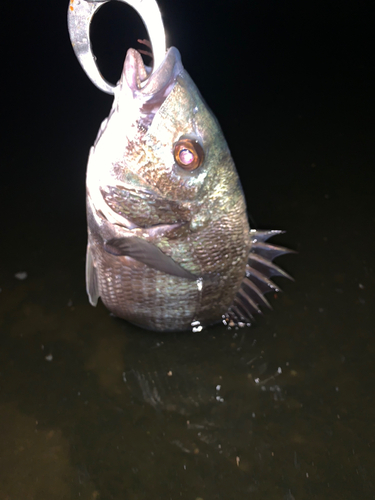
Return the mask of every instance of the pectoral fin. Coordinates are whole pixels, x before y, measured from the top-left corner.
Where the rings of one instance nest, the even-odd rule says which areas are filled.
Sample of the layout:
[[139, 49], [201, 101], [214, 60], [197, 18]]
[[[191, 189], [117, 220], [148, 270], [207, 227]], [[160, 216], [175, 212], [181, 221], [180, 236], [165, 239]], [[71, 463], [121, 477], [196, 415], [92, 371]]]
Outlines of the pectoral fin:
[[124, 237], [120, 238], [115, 238], [108, 241], [104, 244], [104, 250], [113, 255], [120, 256], [128, 256], [152, 268], [167, 274], [192, 280], [198, 279], [198, 277], [186, 270], [169, 256], [164, 253], [155, 245], [139, 237]]
[[89, 299], [89, 301], [92, 306], [96, 306], [99, 296], [99, 292], [97, 278], [97, 272], [95, 267], [91, 248], [90, 249], [90, 242], [87, 247], [86, 262], [86, 289]]

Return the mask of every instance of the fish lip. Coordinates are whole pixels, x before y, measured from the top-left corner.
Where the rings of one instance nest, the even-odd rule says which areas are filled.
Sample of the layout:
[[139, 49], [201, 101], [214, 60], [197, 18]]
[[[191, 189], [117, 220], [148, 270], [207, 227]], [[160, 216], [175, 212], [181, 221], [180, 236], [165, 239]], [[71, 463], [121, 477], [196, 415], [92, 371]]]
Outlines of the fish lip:
[[133, 97], [141, 100], [148, 104], [153, 104], [153, 106], [161, 105], [174, 87], [177, 77], [183, 70], [180, 53], [175, 47], [168, 48], [168, 50], [162, 62], [156, 70], [152, 72], [146, 69], [141, 55], [136, 49], [129, 49], [126, 56], [124, 64], [121, 82], [122, 84], [126, 83], [128, 87], [133, 93]]

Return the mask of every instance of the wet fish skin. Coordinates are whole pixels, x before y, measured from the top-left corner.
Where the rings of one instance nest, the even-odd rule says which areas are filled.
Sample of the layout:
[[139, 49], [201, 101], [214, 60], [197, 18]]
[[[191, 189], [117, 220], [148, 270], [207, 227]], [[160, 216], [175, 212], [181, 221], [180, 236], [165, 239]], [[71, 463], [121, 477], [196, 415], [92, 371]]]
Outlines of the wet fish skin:
[[[96, 305], [99, 296], [107, 308], [116, 315], [144, 328], [162, 331], [189, 330], [192, 323], [204, 326], [222, 321], [223, 316], [233, 305], [247, 275], [249, 280], [248, 256], [252, 251], [255, 236], [250, 233], [244, 196], [234, 163], [218, 122], [205, 103], [195, 85], [182, 66], [178, 49], [170, 48], [160, 68], [149, 77], [139, 53], [132, 48], [128, 52], [109, 118], [103, 124], [90, 154], [87, 173], [87, 196], [88, 242], [86, 271], [87, 289], [91, 304]], [[195, 170], [189, 172], [178, 165], [173, 156], [174, 143], [185, 137], [198, 141], [204, 151], [204, 163]], [[250, 315], [241, 301], [239, 297], [236, 307], [229, 315], [232, 321], [247, 321]], [[267, 290], [270, 275], [266, 273], [264, 277]]]

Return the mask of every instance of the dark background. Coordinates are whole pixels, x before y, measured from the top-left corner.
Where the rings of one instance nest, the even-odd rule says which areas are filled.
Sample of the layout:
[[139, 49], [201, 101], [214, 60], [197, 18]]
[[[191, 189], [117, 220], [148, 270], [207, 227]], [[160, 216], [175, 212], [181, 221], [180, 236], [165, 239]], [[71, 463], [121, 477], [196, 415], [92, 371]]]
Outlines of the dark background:
[[[298, 251], [298, 255], [284, 256], [279, 263], [296, 279], [295, 283], [278, 280], [285, 293], [270, 297], [274, 310], [240, 333], [217, 325], [197, 335], [152, 334], [110, 317], [101, 303], [95, 310], [87, 302], [84, 279], [86, 232], [85, 209], [85, 172], [88, 153], [102, 120], [108, 115], [112, 98], [95, 88], [80, 67], [71, 48], [66, 25], [67, 1], [38, 1], [2, 5], [1, 58], [2, 111], [0, 205], [0, 500], [67, 498], [145, 500], [152, 498], [175, 499], [375, 499], [374, 420], [374, 286], [375, 219], [374, 204], [374, 2], [350, 1], [160, 1], [168, 42], [180, 50], [184, 65], [219, 120], [241, 177], [253, 227], [286, 229], [276, 241]], [[113, 83], [119, 78], [126, 50], [147, 36], [141, 22], [128, 6], [114, 3], [101, 8], [93, 23], [92, 39], [102, 73]], [[20, 270], [28, 273], [24, 282], [14, 278]], [[224, 404], [217, 402], [217, 385]]]
[[[336, 192], [345, 189], [370, 193], [373, 187], [372, 148], [374, 106], [373, 91], [374, 59], [372, 50], [374, 14], [372, 2], [334, 1], [279, 2], [258, 0], [253, 2], [160, 1], [168, 43], [179, 48], [184, 64], [221, 124], [242, 178], [250, 212], [258, 225], [275, 225], [289, 229], [289, 221], [273, 220], [277, 213], [271, 205], [270, 215], [264, 215], [265, 205], [270, 205], [275, 192], [283, 190], [296, 200], [296, 193], [313, 193], [328, 186]], [[84, 179], [86, 158], [101, 121], [108, 113], [112, 99], [94, 87], [81, 69], [71, 49], [66, 26], [66, 4], [57, 0], [35, 4], [7, 4], [3, 18], [3, 44], [2, 72], [3, 96], [2, 199], [10, 197], [4, 208], [8, 214], [20, 211], [27, 203], [74, 223], [77, 218], [81, 223], [84, 203]], [[104, 6], [95, 17], [93, 25], [93, 43], [103, 74], [114, 83], [119, 77], [127, 48], [138, 46], [136, 39], [146, 37], [142, 22], [129, 6], [114, 2]], [[352, 205], [349, 192], [348, 203], [354, 212], [359, 208]]]

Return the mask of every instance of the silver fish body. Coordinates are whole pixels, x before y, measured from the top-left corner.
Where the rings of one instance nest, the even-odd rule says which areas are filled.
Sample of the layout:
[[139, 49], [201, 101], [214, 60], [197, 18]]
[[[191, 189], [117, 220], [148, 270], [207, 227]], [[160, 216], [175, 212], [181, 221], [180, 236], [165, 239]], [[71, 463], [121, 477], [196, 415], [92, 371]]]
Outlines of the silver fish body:
[[134, 48], [128, 51], [121, 79], [116, 89], [113, 106], [108, 119], [104, 121], [90, 153], [87, 171], [87, 196], [88, 242], [86, 272], [87, 290], [91, 304], [96, 305], [99, 296], [108, 309], [116, 315], [144, 328], [161, 331], [194, 330], [225, 319], [234, 323], [247, 323], [265, 300], [262, 294], [276, 287], [269, 278], [273, 275], [287, 275], [271, 262], [273, 258], [287, 250], [264, 243], [274, 232], [250, 232], [243, 192], [231, 155], [217, 120], [208, 108], [195, 85], [183, 67], [178, 50], [172, 47], [168, 51], [162, 65], [151, 74], [144, 65], [140, 55]]

